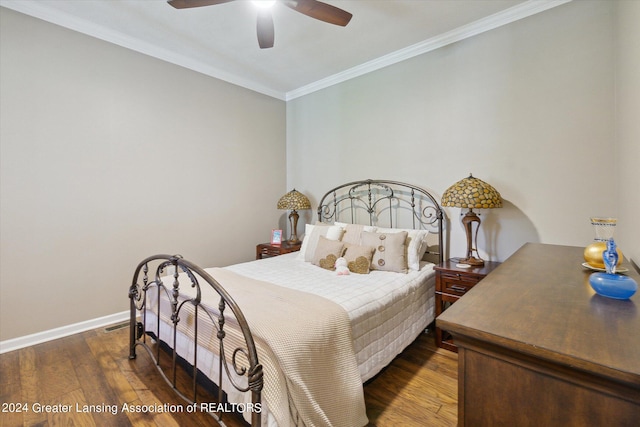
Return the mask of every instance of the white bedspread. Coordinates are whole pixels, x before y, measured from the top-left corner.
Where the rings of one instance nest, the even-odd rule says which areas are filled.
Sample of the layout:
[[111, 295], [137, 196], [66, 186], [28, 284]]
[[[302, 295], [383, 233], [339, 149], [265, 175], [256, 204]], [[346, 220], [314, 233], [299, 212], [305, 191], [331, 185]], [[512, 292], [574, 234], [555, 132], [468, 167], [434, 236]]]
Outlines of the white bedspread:
[[407, 274], [379, 271], [372, 271], [366, 275], [354, 274], [339, 276], [334, 272], [323, 269], [310, 263], [299, 260], [296, 253], [233, 265], [225, 268], [245, 276], [322, 296], [342, 306], [347, 312], [352, 323], [352, 334], [358, 365], [363, 383], [373, 377], [421, 333], [434, 318], [435, 275], [432, 263], [422, 263], [420, 271], [411, 271]]
[[[431, 263], [422, 263], [419, 271], [411, 271], [407, 274], [379, 271], [371, 271], [368, 275], [353, 274], [339, 277], [336, 273], [297, 259], [297, 254], [293, 253], [272, 258], [233, 265], [223, 268], [243, 276], [318, 295], [337, 303], [345, 310], [350, 320], [358, 369], [363, 383], [374, 376], [419, 335], [434, 318], [435, 274]], [[206, 348], [199, 346], [198, 366], [211, 378], [217, 378], [217, 357]], [[193, 364], [191, 338], [178, 331], [177, 352], [188, 361]], [[268, 404], [264, 406], [263, 426], [277, 426]], [[249, 394], [228, 390], [231, 402], [248, 402]], [[163, 321], [160, 336], [169, 343], [171, 326]], [[147, 329], [154, 330], [155, 316], [153, 312], [147, 312], [148, 318]], [[151, 302], [154, 298], [151, 292]]]

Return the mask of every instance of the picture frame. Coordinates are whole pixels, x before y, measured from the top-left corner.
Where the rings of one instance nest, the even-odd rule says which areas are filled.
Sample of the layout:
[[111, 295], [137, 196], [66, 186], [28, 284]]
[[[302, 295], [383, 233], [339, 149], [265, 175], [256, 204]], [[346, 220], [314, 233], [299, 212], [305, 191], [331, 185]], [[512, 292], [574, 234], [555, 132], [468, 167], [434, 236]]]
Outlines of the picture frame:
[[272, 229], [271, 238], [271, 244], [274, 245], [281, 245], [282, 243], [282, 230], [280, 229]]

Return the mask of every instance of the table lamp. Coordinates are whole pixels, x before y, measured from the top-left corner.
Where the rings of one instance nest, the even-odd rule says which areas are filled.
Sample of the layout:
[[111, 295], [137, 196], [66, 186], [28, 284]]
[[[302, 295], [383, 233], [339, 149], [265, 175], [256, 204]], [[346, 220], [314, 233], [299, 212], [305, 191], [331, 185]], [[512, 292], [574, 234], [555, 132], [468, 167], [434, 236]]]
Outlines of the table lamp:
[[[469, 177], [463, 179], [455, 183], [445, 191], [442, 197], [442, 206], [450, 207], [469, 208], [462, 221], [466, 233], [467, 243], [467, 253], [466, 257], [458, 262], [463, 265], [476, 266], [483, 266], [484, 262], [479, 256], [477, 248], [477, 235], [481, 221], [477, 214], [473, 212], [472, 208], [481, 209], [499, 208], [502, 207], [502, 200], [499, 192], [490, 185], [480, 179], [473, 177], [470, 173]], [[477, 223], [475, 233], [472, 232], [473, 224]], [[476, 256], [472, 255], [475, 251]]]
[[283, 210], [292, 210], [288, 217], [291, 227], [291, 234], [288, 243], [293, 244], [299, 243], [299, 240], [297, 236], [297, 224], [299, 217], [297, 211], [299, 210], [312, 209], [308, 198], [296, 190], [294, 189], [280, 198], [277, 204], [277, 208]]

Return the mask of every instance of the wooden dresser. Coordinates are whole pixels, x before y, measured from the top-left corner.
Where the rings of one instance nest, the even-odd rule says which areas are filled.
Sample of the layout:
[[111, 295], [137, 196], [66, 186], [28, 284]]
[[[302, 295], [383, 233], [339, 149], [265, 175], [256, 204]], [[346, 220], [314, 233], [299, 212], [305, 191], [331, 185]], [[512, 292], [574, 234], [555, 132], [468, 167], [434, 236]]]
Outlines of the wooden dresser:
[[[451, 333], [459, 350], [459, 426], [636, 426], [640, 419], [640, 291], [626, 301], [609, 299], [595, 294], [588, 282], [590, 271], [582, 267], [584, 248], [529, 243], [525, 245], [469, 292], [437, 318], [437, 326]], [[627, 264], [623, 264], [631, 270], [627, 274], [640, 283], [640, 276]]]

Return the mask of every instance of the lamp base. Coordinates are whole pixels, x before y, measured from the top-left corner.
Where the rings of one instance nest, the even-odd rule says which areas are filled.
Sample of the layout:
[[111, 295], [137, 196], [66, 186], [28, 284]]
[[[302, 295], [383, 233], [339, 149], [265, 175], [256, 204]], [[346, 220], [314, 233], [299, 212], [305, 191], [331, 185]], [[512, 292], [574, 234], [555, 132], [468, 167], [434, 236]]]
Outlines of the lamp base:
[[[474, 251], [478, 256], [477, 245], [477, 235], [481, 221], [477, 214], [473, 212], [471, 207], [462, 220], [467, 240], [467, 256], [459, 261], [460, 264], [464, 264], [472, 266], [483, 266], [484, 262], [481, 258], [472, 256]], [[476, 225], [475, 235], [472, 230], [474, 222]]]
[[299, 240], [297, 236], [297, 225], [299, 217], [299, 216], [296, 210], [292, 210], [288, 218], [289, 218], [291, 229], [291, 233], [288, 241], [287, 242], [292, 245], [299, 243]]
[[458, 263], [461, 264], [466, 265], [478, 267], [476, 266], [484, 266], [484, 260], [472, 256], [467, 258], [459, 260]]

